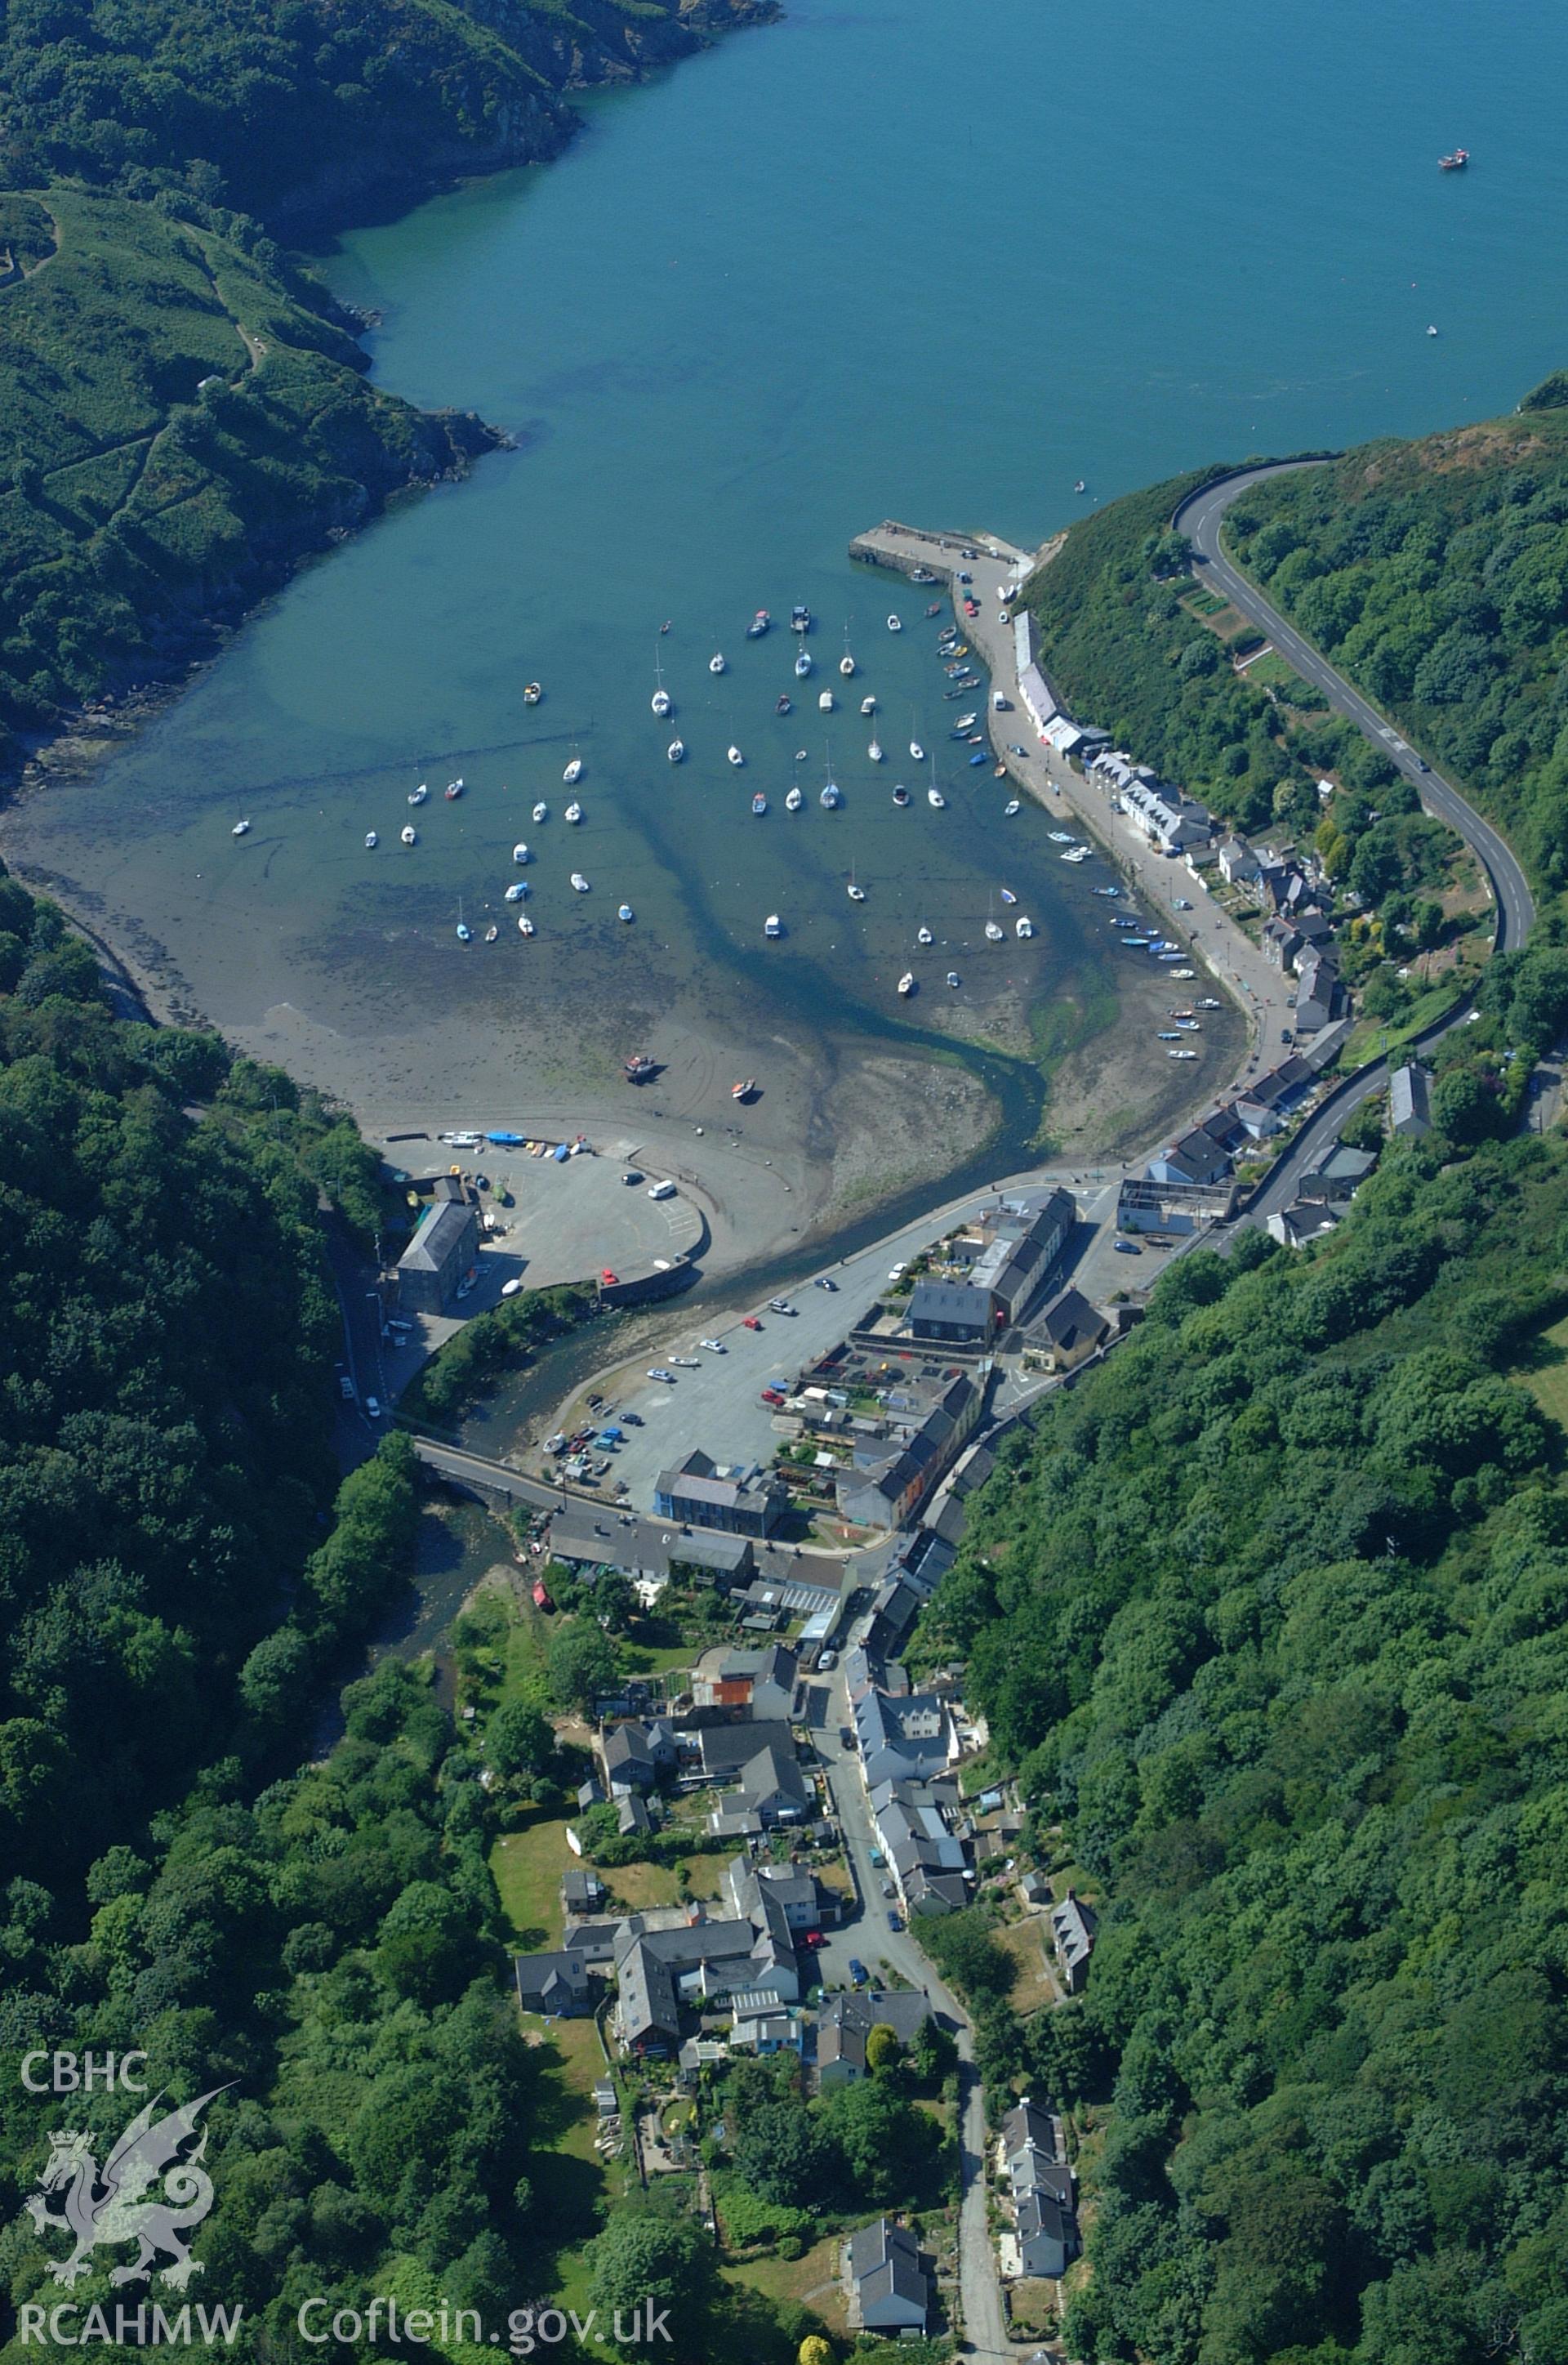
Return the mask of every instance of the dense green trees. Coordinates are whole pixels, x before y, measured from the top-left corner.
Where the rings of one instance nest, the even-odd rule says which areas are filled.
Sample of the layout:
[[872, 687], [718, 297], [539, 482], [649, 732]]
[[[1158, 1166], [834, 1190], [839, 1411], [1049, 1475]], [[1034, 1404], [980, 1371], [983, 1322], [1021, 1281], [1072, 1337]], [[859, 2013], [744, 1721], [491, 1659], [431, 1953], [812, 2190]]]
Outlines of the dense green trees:
[[[1254, 1235], [1224, 1261], [1199, 1252], [1170, 1269], [1139, 1332], [1088, 1385], [1055, 1399], [982, 1495], [958, 1564], [928, 1614], [927, 1647], [966, 1651], [996, 1749], [1013, 1755], [1038, 1821], [1103, 1894], [1086, 1996], [1014, 2034], [1013, 2075], [1066, 2099], [1110, 2093], [1115, 2107], [1092, 2177], [1092, 2280], [1069, 2328], [1075, 2355], [1202, 2365], [1278, 2358], [1350, 2360], [1562, 2353], [1564, 2277], [1553, 2252], [1568, 2110], [1562, 1854], [1568, 1769], [1562, 1732], [1568, 1566], [1562, 1437], [1527, 1388], [1503, 1376], [1565, 1304], [1568, 1148], [1553, 1138], [1392, 1149], [1347, 1224], [1322, 1248], [1294, 1259]], [[950, 1969], [985, 1986], [984, 1931], [967, 1930]]]

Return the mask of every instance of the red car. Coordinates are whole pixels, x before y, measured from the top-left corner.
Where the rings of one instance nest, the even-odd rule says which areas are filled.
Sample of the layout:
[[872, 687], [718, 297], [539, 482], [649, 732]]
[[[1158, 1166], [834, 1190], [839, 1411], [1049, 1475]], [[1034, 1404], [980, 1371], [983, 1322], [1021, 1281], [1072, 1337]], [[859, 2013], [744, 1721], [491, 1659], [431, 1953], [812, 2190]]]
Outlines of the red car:
[[743, 1317], [743, 1327], [752, 1331], [760, 1331], [763, 1327], [757, 1317]]
[[775, 1408], [781, 1407], [786, 1400], [781, 1391], [769, 1388], [760, 1392], [760, 1399], [764, 1404]]
[[826, 1942], [822, 1930], [812, 1930], [804, 1933], [803, 1944], [809, 1949], [814, 1950], [822, 1948]]
[[601, 1270], [600, 1279], [603, 1284], [611, 1285], [618, 1285], [618, 1275], [612, 1271], [607, 1268]]

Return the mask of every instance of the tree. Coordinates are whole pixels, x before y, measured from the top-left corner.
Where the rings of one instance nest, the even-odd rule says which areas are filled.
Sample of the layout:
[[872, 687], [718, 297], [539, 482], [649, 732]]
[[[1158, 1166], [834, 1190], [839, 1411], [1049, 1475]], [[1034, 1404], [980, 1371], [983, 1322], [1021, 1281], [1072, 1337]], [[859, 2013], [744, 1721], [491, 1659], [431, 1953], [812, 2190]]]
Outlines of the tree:
[[631, 1621], [637, 1605], [637, 1596], [630, 1580], [619, 1572], [607, 1570], [597, 1578], [592, 1590], [593, 1614], [603, 1625], [615, 1630], [624, 1629]]
[[734, 2163], [748, 2184], [766, 2199], [793, 2206], [808, 2202], [819, 2192], [827, 2168], [827, 2149], [818, 2122], [796, 2098], [767, 2102], [748, 2112], [734, 2144]]
[[690, 2219], [667, 2219], [622, 2208], [590, 2246], [592, 2303], [605, 2326], [611, 2326], [618, 2311], [625, 2326], [639, 2307], [668, 2312], [681, 2354], [700, 2353], [700, 2330], [715, 2297], [716, 2278], [710, 2247]]
[[797, 2354], [797, 2365], [834, 2365], [834, 2351], [826, 2338], [819, 2335], [809, 2335], [801, 2342]]
[[541, 1711], [522, 1699], [506, 1701], [490, 1718], [484, 1733], [487, 1760], [497, 1774], [504, 1778], [545, 1773], [556, 1754], [555, 1733]]
[[578, 1618], [561, 1627], [553, 1634], [548, 1647], [546, 1664], [552, 1693], [563, 1707], [582, 1710], [590, 1708], [596, 1698], [613, 1691], [618, 1676], [613, 1649], [599, 1629], [588, 1620]]
[[895, 2069], [902, 2057], [902, 2048], [895, 2030], [886, 2023], [876, 2023], [868, 2033], [865, 2050], [867, 2069], [873, 2075]]
[[887, 2079], [868, 2079], [835, 2090], [823, 2116], [842, 2157], [846, 2188], [859, 2204], [879, 2207], [917, 2203], [926, 2197], [941, 2139], [938, 2127], [927, 2113], [902, 2098]]

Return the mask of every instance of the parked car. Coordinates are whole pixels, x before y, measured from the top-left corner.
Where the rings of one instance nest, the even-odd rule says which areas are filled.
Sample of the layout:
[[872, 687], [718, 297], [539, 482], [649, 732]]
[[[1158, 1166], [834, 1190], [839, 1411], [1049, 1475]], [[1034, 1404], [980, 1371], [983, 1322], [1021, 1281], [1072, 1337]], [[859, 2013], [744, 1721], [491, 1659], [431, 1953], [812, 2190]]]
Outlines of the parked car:
[[1029, 749], [1019, 744], [1014, 743], [1009, 745], [1008, 752], [1016, 758], [1023, 760], [1027, 760], [1029, 754]]
[[742, 1326], [751, 1331], [760, 1332], [763, 1327], [756, 1317], [745, 1317], [743, 1320]]
[[676, 1183], [666, 1178], [651, 1186], [647, 1194], [651, 1200], [664, 1201], [676, 1194]]
[[702, 1337], [698, 1342], [700, 1347], [711, 1353], [721, 1355], [727, 1353], [727, 1348], [723, 1342], [715, 1337]]
[[826, 1275], [820, 1275], [815, 1277], [814, 1285], [831, 1294], [836, 1293], [838, 1286], [835, 1281]]
[[853, 1986], [857, 1989], [862, 1989], [869, 1983], [869, 1974], [865, 1965], [857, 1957], [850, 1957], [848, 1967]]
[[675, 1375], [673, 1372], [663, 1367], [651, 1367], [645, 1375], [650, 1380], [670, 1385], [676, 1384]]
[[341, 1395], [344, 1401], [353, 1403], [355, 1393], [353, 1382], [347, 1375], [340, 1377], [339, 1384]]
[[880, 1884], [880, 1893], [884, 1899], [891, 1899], [896, 1894], [895, 1886], [890, 1880], [884, 1879]]
[[1118, 1252], [1132, 1255], [1141, 1254], [1141, 1249], [1137, 1243], [1124, 1238], [1116, 1238], [1114, 1241], [1114, 1248]]
[[903, 1927], [902, 1916], [897, 1911], [890, 1909], [887, 1914], [888, 1928], [894, 1933], [901, 1931]]
[[642, 1183], [645, 1178], [642, 1171], [633, 1168], [627, 1170], [622, 1176], [623, 1184], [633, 1186]]
[[793, 1316], [796, 1310], [789, 1300], [776, 1296], [768, 1301], [768, 1310], [782, 1316]]
[[370, 1419], [375, 1420], [381, 1417], [381, 1407], [375, 1395], [366, 1395], [364, 1402], [365, 1413]]
[[907, 1270], [906, 1262], [900, 1261], [890, 1268], [887, 1276], [890, 1283], [897, 1283], [902, 1279]]
[[773, 1387], [767, 1387], [760, 1391], [760, 1402], [775, 1409], [781, 1408], [786, 1400], [782, 1391]]

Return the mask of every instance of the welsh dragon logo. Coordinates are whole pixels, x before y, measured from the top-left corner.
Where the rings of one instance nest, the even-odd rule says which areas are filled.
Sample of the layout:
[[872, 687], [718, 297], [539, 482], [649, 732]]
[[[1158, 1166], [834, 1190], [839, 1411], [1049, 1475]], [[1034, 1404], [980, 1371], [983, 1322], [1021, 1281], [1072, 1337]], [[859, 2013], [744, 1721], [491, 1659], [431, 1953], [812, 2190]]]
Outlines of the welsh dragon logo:
[[[189, 2256], [185, 2236], [203, 2222], [213, 2203], [214, 2187], [201, 2162], [207, 2144], [206, 2128], [193, 2146], [198, 2115], [223, 2088], [218, 2088], [154, 2120], [161, 2094], [147, 2104], [125, 2129], [99, 2171], [91, 2151], [92, 2136], [88, 2132], [52, 2131], [49, 2158], [39, 2180], [40, 2190], [25, 2203], [36, 2231], [60, 2230], [75, 2242], [71, 2256], [50, 2264], [55, 2281], [69, 2286], [91, 2270], [95, 2248], [134, 2241], [140, 2246], [136, 2259], [113, 2270], [109, 2281], [116, 2285], [149, 2281], [161, 2256], [173, 2261], [158, 2270], [160, 2281], [179, 2290], [205, 2269]], [[50, 2211], [46, 2195], [63, 2194], [61, 2211]]]

